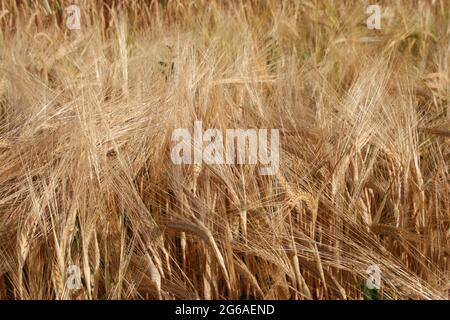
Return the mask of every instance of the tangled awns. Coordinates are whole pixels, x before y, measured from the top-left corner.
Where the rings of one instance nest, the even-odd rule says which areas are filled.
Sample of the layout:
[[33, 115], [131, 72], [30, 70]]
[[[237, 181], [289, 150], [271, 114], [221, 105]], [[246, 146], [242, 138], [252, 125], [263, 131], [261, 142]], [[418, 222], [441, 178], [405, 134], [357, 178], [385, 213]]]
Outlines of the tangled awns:
[[[368, 1], [241, 1], [37, 1], [1, 0], [0, 13], [0, 299], [362, 299], [367, 267], [375, 264], [381, 272], [380, 299], [448, 299], [450, 290], [450, 193], [449, 172], [450, 150], [450, 3], [446, 1], [380, 1], [382, 29], [369, 29], [366, 24]], [[273, 175], [259, 175], [257, 165], [174, 164], [170, 157], [173, 129], [192, 128], [192, 124], [201, 120], [204, 128], [233, 129], [279, 129], [279, 170]], [[68, 29], [66, 6], [79, 5], [80, 29]], [[79, 266], [81, 285], [77, 290], [68, 285], [68, 267]]]

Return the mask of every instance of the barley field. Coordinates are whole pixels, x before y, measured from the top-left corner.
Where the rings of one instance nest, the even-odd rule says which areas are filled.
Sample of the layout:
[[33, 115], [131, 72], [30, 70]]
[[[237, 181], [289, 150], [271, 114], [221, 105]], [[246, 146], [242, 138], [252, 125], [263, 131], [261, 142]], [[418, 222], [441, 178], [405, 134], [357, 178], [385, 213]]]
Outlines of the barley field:
[[[450, 2], [442, 0], [378, 1], [381, 11], [381, 28], [367, 28], [369, 1], [186, 0], [102, 1], [0, 0], [0, 299], [367, 299], [367, 267], [376, 265], [382, 274], [377, 299], [448, 299], [450, 294]], [[177, 165], [171, 161], [172, 133], [177, 127], [192, 130], [195, 121], [202, 121], [204, 128], [279, 129], [279, 169], [273, 175], [260, 175], [256, 164], [212, 165], [203, 163]], [[66, 6], [78, 5], [80, 28], [68, 28]], [[76, 289], [68, 279], [79, 274]]]

